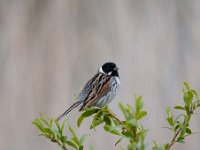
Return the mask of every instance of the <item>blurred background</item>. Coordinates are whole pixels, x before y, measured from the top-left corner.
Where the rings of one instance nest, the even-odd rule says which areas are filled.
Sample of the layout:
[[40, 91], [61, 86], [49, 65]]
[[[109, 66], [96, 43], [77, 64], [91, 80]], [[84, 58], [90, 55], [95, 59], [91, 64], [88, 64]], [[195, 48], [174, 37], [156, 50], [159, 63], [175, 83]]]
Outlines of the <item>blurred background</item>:
[[[60, 148], [56, 145], [38, 136], [38, 130], [31, 123], [38, 115], [41, 111], [47, 118], [56, 117], [68, 108], [73, 102], [75, 97], [84, 85], [97, 71], [102, 64], [107, 61], [114, 61], [120, 67], [121, 85], [120, 90], [114, 101], [110, 105], [111, 109], [122, 118], [122, 115], [118, 108], [118, 103], [121, 102], [134, 105], [134, 95], [142, 95], [145, 103], [145, 108], [148, 112], [148, 118], [143, 121], [144, 125], [150, 129], [147, 137], [148, 149], [151, 149], [153, 139], [161, 143], [165, 143], [171, 141], [172, 133], [163, 127], [167, 125], [165, 118], [165, 110], [166, 106], [172, 106], [178, 104], [182, 104], [182, 94], [181, 90], [183, 81], [188, 81], [192, 87], [200, 93], [200, 71], [199, 67], [200, 61], [200, 1], [196, 0], [171, 0], [167, 1], [163, 0], [158, 1], [154, 0], [128, 0], [124, 1], [120, 0], [47, 0], [0, 0], [0, 115], [1, 119], [0, 128], [0, 149], [5, 150], [27, 150], [43, 149], [54, 150]], [[74, 125], [76, 131], [79, 135], [89, 133], [90, 135], [87, 140], [86, 145], [87, 150], [90, 144], [94, 144], [95, 150], [100, 150], [104, 149], [109, 150], [120, 149], [120, 144], [116, 148], [114, 145], [117, 139], [108, 133], [103, 132], [102, 127], [97, 128], [97, 131], [89, 131], [90, 119], [85, 120], [80, 128], [76, 128], [76, 121], [80, 113], [75, 110], [68, 115], [70, 125]], [[181, 150], [199, 150], [200, 146], [200, 135], [194, 135], [185, 139], [187, 144], [176, 144], [172, 149]], [[195, 114], [191, 124], [193, 131], [200, 131], [200, 116]]]

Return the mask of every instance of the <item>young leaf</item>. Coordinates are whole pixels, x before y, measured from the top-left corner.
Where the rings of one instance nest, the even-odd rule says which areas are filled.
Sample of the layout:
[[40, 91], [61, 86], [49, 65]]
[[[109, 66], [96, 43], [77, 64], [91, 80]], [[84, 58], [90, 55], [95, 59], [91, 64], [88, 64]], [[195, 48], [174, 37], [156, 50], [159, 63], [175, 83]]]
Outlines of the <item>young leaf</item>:
[[130, 118], [132, 119], [127, 120], [127, 125], [131, 127], [132, 128], [136, 127], [137, 125], [138, 127], [138, 121], [134, 118]]
[[142, 98], [140, 95], [136, 100], [135, 105], [136, 113], [140, 112], [140, 111], [142, 108], [144, 104], [143, 103], [141, 100]]
[[45, 120], [42, 114], [39, 115], [41, 115], [40, 120], [44, 122], [46, 125], [46, 126], [50, 127], [49, 123]]
[[169, 124], [173, 127], [174, 126], [174, 122], [173, 117], [168, 117], [167, 120]]
[[198, 96], [197, 92], [193, 89], [191, 90], [195, 96]]
[[175, 131], [177, 131], [177, 129], [178, 129], [182, 126], [179, 124], [178, 123], [175, 127]]
[[118, 131], [118, 128], [114, 126], [106, 125], [104, 127], [105, 130], [113, 134], [118, 135], [122, 135], [120, 131]]
[[77, 150], [83, 150], [83, 145], [79, 146], [79, 149]]
[[141, 119], [147, 115], [147, 112], [145, 111], [141, 111], [136, 115], [136, 119], [139, 120]]
[[92, 123], [90, 126], [90, 129], [92, 129], [104, 122], [103, 118], [104, 118], [105, 113], [102, 112], [104, 111], [98, 111], [94, 116]]
[[82, 122], [85, 118], [85, 117], [81, 115], [78, 119], [77, 121], [77, 125], [79, 128]]
[[65, 120], [62, 124], [61, 128], [61, 132], [63, 132], [65, 125], [65, 124], [67, 120]]
[[188, 83], [186, 82], [184, 82], [184, 85], [188, 91], [189, 89], [190, 91], [190, 87]]
[[45, 133], [46, 133], [50, 135], [54, 135], [55, 132], [52, 130], [50, 129], [52, 128], [44, 128]]
[[90, 124], [90, 129], [93, 129], [104, 122], [105, 121], [101, 119], [99, 120], [93, 119], [91, 126]]
[[192, 133], [191, 129], [187, 128], [186, 129], [186, 133], [188, 134], [192, 134]]
[[82, 146], [84, 142], [85, 141], [87, 136], [89, 135], [87, 134], [83, 135], [82, 135], [79, 140], [79, 141]]
[[85, 112], [83, 112], [82, 116], [87, 117], [91, 116], [92, 115], [98, 111], [99, 111], [99, 108], [93, 107], [86, 109]]
[[175, 106], [174, 109], [180, 110], [184, 110], [186, 109], [182, 106]]
[[105, 115], [104, 118], [105, 123], [108, 125], [114, 125], [114, 123], [112, 119], [109, 117], [111, 116]]
[[90, 150], [94, 150], [94, 146], [92, 145], [90, 145]]
[[77, 150], [78, 150], [78, 146], [75, 144], [77, 143], [75, 143], [71, 140], [66, 140], [67, 145], [68, 145], [76, 149]]
[[32, 123], [36, 125], [39, 130], [43, 133], [45, 132], [44, 129], [43, 125], [42, 125], [38, 119], [34, 119], [36, 120]]
[[52, 127], [54, 119], [53, 118], [50, 120], [49, 127]]
[[60, 125], [57, 120], [54, 120], [55, 123], [58, 129], [58, 131], [62, 136], [62, 130], [60, 126]]
[[185, 105], [185, 110], [187, 114], [190, 114], [190, 111], [188, 107], [186, 106]]
[[185, 143], [184, 140], [184, 136], [183, 138], [182, 136], [178, 138], [177, 141], [177, 142], [181, 143]]
[[170, 118], [171, 116], [170, 107], [167, 107], [166, 110], [167, 117]]
[[61, 135], [60, 140], [63, 144], [66, 143], [67, 137], [68, 136], [62, 136]]
[[72, 127], [69, 125], [69, 129], [71, 133], [73, 136], [72, 140], [73, 140], [78, 146], [80, 142], [79, 141]]
[[192, 91], [188, 91], [187, 93], [190, 99], [193, 99], [193, 92]]
[[86, 112], [83, 112], [81, 116], [79, 118], [77, 122], [77, 126], [80, 127], [81, 124], [84, 119], [85, 118], [90, 116], [99, 111], [99, 108], [89, 108], [84, 111]]
[[119, 107], [121, 110], [123, 114], [126, 119], [128, 118], [127, 111], [123, 104], [121, 103], [119, 103]]

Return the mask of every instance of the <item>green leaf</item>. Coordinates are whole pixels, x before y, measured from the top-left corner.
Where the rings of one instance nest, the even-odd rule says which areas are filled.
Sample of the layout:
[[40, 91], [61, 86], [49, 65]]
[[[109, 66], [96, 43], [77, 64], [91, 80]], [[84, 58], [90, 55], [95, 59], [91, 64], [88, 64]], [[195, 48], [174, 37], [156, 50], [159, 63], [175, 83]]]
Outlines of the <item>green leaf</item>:
[[190, 99], [194, 98], [193, 97], [193, 92], [192, 91], [188, 91], [187, 93]]
[[187, 90], [190, 90], [190, 85], [186, 82], [184, 82], [184, 86], [185, 86]]
[[91, 126], [90, 124], [90, 129], [93, 129], [104, 122], [104, 120], [93, 120]]
[[60, 140], [63, 144], [66, 143], [67, 137], [66, 136], [62, 136], [61, 135]]
[[122, 131], [122, 133], [125, 137], [132, 138], [133, 137], [132, 133], [131, 133], [128, 131]]
[[183, 138], [182, 136], [178, 138], [177, 141], [177, 142], [181, 143], [185, 143], [184, 140], [184, 136]]
[[198, 95], [196, 91], [192, 89], [191, 92], [194, 92], [192, 93], [196, 96], [198, 96]]
[[143, 98], [140, 96], [136, 99], [135, 105], [136, 113], [140, 112], [143, 107], [144, 104], [141, 99]]
[[167, 119], [166, 119], [170, 126], [171, 125], [173, 128], [174, 124], [174, 120], [172, 115], [171, 114], [170, 107], [167, 107], [166, 110], [167, 115]]
[[97, 112], [94, 116], [93, 121], [92, 119], [92, 124], [90, 125], [90, 129], [92, 129], [104, 122], [103, 117], [104, 117], [104, 113], [101, 111]]
[[72, 137], [72, 139], [79, 147], [81, 145], [78, 138], [76, 137]]
[[187, 114], [190, 114], [190, 111], [188, 107], [186, 106], [185, 105], [185, 110]]
[[44, 129], [43, 125], [42, 125], [38, 119], [34, 119], [36, 120], [32, 123], [35, 125], [36, 125], [36, 126], [41, 132], [45, 132]]
[[167, 107], [166, 110], [167, 117], [170, 118], [171, 116], [170, 107]]
[[118, 131], [118, 130], [115, 126], [105, 125], [104, 128], [105, 130], [113, 134], [118, 135], [122, 135], [120, 131]]
[[49, 127], [52, 127], [54, 119], [53, 118], [50, 120]]
[[131, 127], [136, 127], [138, 125], [138, 121], [134, 118], [130, 118], [132, 119], [127, 120], [126, 124]]
[[77, 125], [79, 128], [82, 122], [85, 118], [85, 117], [81, 115], [78, 119], [77, 124]]
[[99, 108], [93, 107], [86, 109], [85, 112], [83, 112], [82, 116], [87, 117], [88, 117], [99, 111]]
[[45, 117], [43, 115], [41, 112], [40, 112], [39, 111], [40, 119]]
[[136, 115], [136, 119], [139, 120], [141, 119], [147, 115], [147, 112], [145, 111], [141, 111]]
[[191, 129], [187, 128], [186, 129], [186, 133], [188, 134], [192, 134], [192, 133]]
[[91, 108], [93, 107], [86, 109], [85, 112], [84, 111], [80, 117], [79, 116], [77, 123], [77, 125], [79, 128], [82, 122], [85, 118], [90, 116], [99, 111], [99, 109], [97, 108]]
[[57, 120], [54, 120], [55, 123], [58, 129], [58, 131], [62, 136], [62, 130], [60, 126], [60, 125]]
[[158, 147], [157, 142], [155, 141], [153, 141], [154, 147]]
[[65, 120], [62, 124], [61, 128], [61, 132], [62, 134], [65, 126]]
[[173, 127], [174, 125], [173, 117], [168, 117], [167, 120], [169, 124]]
[[200, 107], [200, 104], [197, 104], [196, 107]]
[[89, 135], [87, 134], [83, 135], [82, 135], [79, 140], [80, 144], [82, 145], [86, 139], [86, 137]]
[[193, 92], [189, 90], [190, 91], [184, 92], [184, 100], [185, 106], [190, 107], [191, 104], [193, 99]]
[[175, 106], [174, 109], [180, 110], [184, 110], [186, 109], [182, 106]]
[[128, 118], [127, 111], [125, 107], [122, 103], [119, 103], [119, 107], [121, 110], [123, 114], [126, 119]]
[[45, 133], [48, 133], [50, 135], [54, 134], [54, 132], [55, 131], [51, 130], [51, 128], [44, 128]]
[[83, 150], [83, 145], [81, 145], [80, 147], [79, 145], [79, 150]]
[[42, 121], [49, 127], [50, 127], [49, 123], [45, 120], [43, 116], [39, 119]]
[[130, 143], [128, 146], [128, 150], [136, 150], [137, 148], [136, 147], [136, 143], [134, 142]]
[[169, 148], [169, 143], [168, 143], [164, 145], [165, 149], [166, 150], [170, 149]]
[[120, 147], [120, 150], [127, 150], [122, 147]]
[[72, 140], [73, 140], [78, 146], [80, 142], [79, 141], [72, 127], [69, 125], [69, 129], [71, 133], [73, 136]]
[[77, 143], [75, 143], [71, 140], [66, 140], [67, 145], [68, 145], [76, 149], [77, 150], [78, 150], [78, 146], [75, 144]]
[[183, 96], [183, 97], [185, 105], [186, 106], [188, 107], [189, 105], [189, 98], [187, 94], [185, 92]]
[[177, 129], [178, 129], [182, 126], [179, 124], [177, 124], [175, 128], [175, 131], [177, 131]]
[[90, 145], [90, 150], [94, 150], [94, 146], [92, 145]]
[[105, 115], [104, 118], [104, 120], [107, 125], [111, 125], [114, 124], [111, 118], [107, 115]]

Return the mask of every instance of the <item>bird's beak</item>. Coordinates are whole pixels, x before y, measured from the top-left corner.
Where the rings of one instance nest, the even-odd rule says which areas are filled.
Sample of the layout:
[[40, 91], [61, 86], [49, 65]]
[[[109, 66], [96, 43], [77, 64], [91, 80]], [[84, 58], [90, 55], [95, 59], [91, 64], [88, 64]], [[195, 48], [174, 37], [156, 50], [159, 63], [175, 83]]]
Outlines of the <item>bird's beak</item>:
[[117, 71], [118, 70], [120, 69], [116, 66], [116, 67], [113, 69]]

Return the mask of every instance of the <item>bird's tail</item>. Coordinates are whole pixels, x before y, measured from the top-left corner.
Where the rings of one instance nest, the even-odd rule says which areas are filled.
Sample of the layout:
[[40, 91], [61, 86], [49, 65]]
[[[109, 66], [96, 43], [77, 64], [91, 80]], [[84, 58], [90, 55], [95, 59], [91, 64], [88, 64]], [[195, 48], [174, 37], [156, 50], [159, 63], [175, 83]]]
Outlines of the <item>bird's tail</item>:
[[76, 102], [70, 107], [62, 114], [57, 118], [57, 122], [58, 121], [63, 117], [69, 113], [71, 111], [82, 103], [83, 102], [78, 101]]

